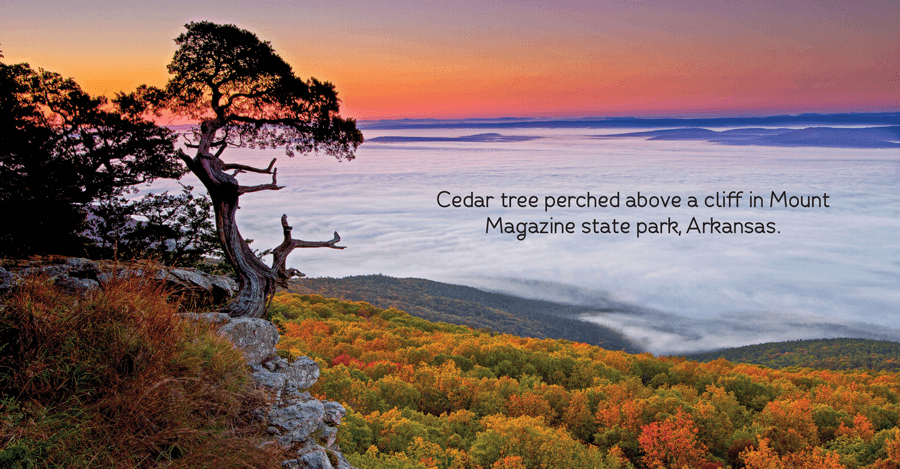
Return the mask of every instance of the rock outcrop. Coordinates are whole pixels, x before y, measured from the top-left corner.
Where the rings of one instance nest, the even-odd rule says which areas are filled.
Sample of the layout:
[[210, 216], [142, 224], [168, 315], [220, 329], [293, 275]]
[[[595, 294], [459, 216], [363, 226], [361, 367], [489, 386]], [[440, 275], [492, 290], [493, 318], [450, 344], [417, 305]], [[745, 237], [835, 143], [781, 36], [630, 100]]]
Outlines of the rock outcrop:
[[274, 356], [279, 337], [279, 333], [276, 326], [268, 321], [255, 318], [231, 318], [227, 321], [221, 321], [223, 313], [214, 313], [220, 321], [219, 333], [227, 337], [233, 344], [244, 352], [248, 365], [257, 366]]
[[268, 409], [259, 409], [257, 417], [266, 422], [268, 432], [276, 443], [291, 449], [297, 457], [283, 462], [281, 466], [291, 469], [355, 469], [346, 460], [335, 443], [338, 427], [347, 412], [339, 402], [314, 399], [306, 390], [314, 384], [319, 376], [319, 365], [308, 357], [301, 357], [291, 362], [276, 355], [276, 347], [279, 337], [277, 329], [270, 321], [254, 318], [233, 318], [221, 313], [203, 314], [182, 314], [183, 319], [209, 321], [219, 325], [218, 331], [244, 352], [252, 377], [257, 385], [267, 390], [274, 397]]
[[[219, 332], [243, 352], [252, 376], [257, 385], [269, 391], [273, 400], [267, 409], [258, 409], [257, 416], [265, 422], [273, 443], [287, 447], [297, 456], [282, 463], [283, 467], [291, 469], [355, 469], [346, 460], [335, 443], [338, 427], [347, 411], [337, 402], [314, 399], [306, 390], [316, 383], [320, 373], [318, 364], [307, 356], [291, 361], [277, 355], [278, 329], [272, 322], [255, 318], [233, 318], [223, 313], [181, 313], [180, 318], [190, 321], [208, 321], [217, 326]], [[169, 289], [195, 305], [209, 305], [218, 304], [230, 298], [238, 289], [237, 283], [229, 277], [210, 275], [196, 269], [176, 268], [154, 265], [100, 262], [79, 258], [52, 257], [28, 261], [6, 262], [0, 269], [0, 296], [9, 292], [30, 276], [41, 275], [52, 281], [63, 290], [72, 294], [85, 294], [98, 289], [111, 279], [135, 276], [149, 276], [165, 283]]]
[[114, 278], [122, 278], [130, 276], [152, 276], [157, 280], [161, 281], [175, 294], [181, 296], [183, 301], [192, 305], [214, 305], [223, 303], [237, 292], [239, 284], [233, 279], [226, 276], [211, 275], [192, 268], [180, 268], [143, 264], [127, 264], [104, 261], [94, 261], [81, 258], [48, 257], [27, 261], [19, 261], [11, 263], [4, 268], [0, 266], [0, 295], [10, 291], [26, 277], [37, 274], [46, 276], [67, 293], [82, 294], [98, 289], [104, 283]]

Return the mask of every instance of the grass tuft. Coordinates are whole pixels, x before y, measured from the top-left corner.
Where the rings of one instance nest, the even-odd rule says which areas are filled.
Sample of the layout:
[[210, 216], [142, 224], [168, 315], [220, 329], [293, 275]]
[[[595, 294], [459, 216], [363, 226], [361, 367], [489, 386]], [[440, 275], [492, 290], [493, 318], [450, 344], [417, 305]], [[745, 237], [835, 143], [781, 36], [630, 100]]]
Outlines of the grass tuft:
[[180, 306], [169, 301], [170, 296], [159, 284], [141, 277], [121, 278], [86, 296], [65, 295], [44, 277], [31, 277], [0, 305], [0, 467], [99, 467], [122, 468], [165, 467], [279, 467], [282, 457], [275, 448], [262, 446], [264, 427], [252, 417], [253, 410], [264, 405], [267, 396], [251, 387], [242, 354], [205, 324], [176, 318]]

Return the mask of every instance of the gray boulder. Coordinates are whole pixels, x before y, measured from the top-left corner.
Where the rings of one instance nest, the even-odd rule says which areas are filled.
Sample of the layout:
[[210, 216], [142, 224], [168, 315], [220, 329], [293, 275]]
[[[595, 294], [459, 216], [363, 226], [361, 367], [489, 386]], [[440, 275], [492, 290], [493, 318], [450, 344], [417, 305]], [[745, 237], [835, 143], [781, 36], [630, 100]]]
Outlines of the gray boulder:
[[328, 450], [331, 454], [335, 455], [338, 463], [335, 469], [356, 469], [350, 464], [339, 450], [335, 447], [333, 448], [329, 448]]
[[288, 383], [288, 379], [286, 375], [281, 373], [272, 372], [265, 369], [260, 369], [252, 372], [251, 376], [254, 381], [261, 386], [275, 393], [276, 398], [280, 398], [283, 391]]
[[32, 275], [45, 275], [52, 279], [56, 279], [63, 274], [67, 274], [68, 270], [65, 266], [57, 265], [39, 265], [37, 266], [27, 267], [16, 273], [22, 277]]
[[309, 357], [304, 356], [299, 358], [289, 365], [285, 371], [289, 378], [292, 384], [298, 388], [304, 390], [309, 388], [315, 384], [320, 374], [320, 370], [318, 364]]
[[219, 333], [226, 337], [237, 347], [243, 351], [248, 364], [253, 365], [258, 365], [275, 355], [276, 351], [275, 347], [279, 339], [279, 334], [276, 326], [270, 322], [259, 318], [234, 318], [219, 328]]
[[328, 426], [323, 423], [320, 427], [316, 433], [316, 437], [317, 443], [326, 448], [334, 444], [338, 432], [338, 428], [334, 427]]
[[332, 465], [324, 448], [316, 447], [316, 448], [307, 450], [307, 452], [303, 453], [299, 458], [285, 461], [282, 462], [282, 467], [286, 469], [335, 469], [333, 465]]
[[71, 277], [87, 278], [96, 279], [100, 271], [100, 267], [97, 262], [83, 258], [67, 258], [65, 264], [68, 271], [68, 275]]
[[84, 295], [100, 288], [100, 284], [97, 280], [73, 277], [65, 276], [59, 276], [57, 279], [55, 284], [62, 289], [62, 291], [68, 294], [73, 294]]
[[298, 460], [301, 468], [310, 469], [334, 469], [324, 448], [319, 448], [302, 455]]
[[188, 321], [206, 321], [211, 323], [214, 325], [223, 325], [231, 321], [231, 317], [225, 313], [177, 313], [176, 316]]
[[67, 293], [84, 294], [97, 289], [104, 284], [112, 280], [133, 277], [152, 277], [165, 283], [169, 289], [182, 296], [184, 300], [195, 305], [214, 305], [223, 303], [237, 292], [239, 287], [236, 281], [230, 277], [211, 275], [193, 268], [174, 268], [144, 264], [123, 264], [106, 261], [95, 261], [83, 258], [69, 258], [49, 257], [27, 261], [16, 261], [13, 267], [0, 271], [0, 293], [11, 291], [19, 279], [31, 275], [41, 275], [51, 279]]
[[174, 268], [168, 269], [168, 273], [175, 277], [176, 281], [180, 281], [187, 285], [190, 285], [194, 287], [198, 287], [210, 293], [212, 289], [212, 283], [207, 276], [200, 273], [194, 270], [190, 270]]
[[4, 294], [11, 291], [16, 283], [16, 276], [6, 270], [2, 267], [0, 267], [0, 295]]
[[289, 366], [287, 359], [280, 357], [276, 357], [272, 359], [263, 363], [262, 366], [270, 371], [274, 372], [278, 371], [283, 373], [285, 369]]
[[236, 293], [239, 287], [236, 281], [230, 277], [210, 275], [192, 268], [165, 268], [158, 271], [155, 278], [164, 282], [168, 287], [182, 295], [186, 301], [198, 304], [204, 304], [208, 305], [222, 303]]
[[341, 404], [335, 401], [327, 401], [323, 403], [325, 411], [324, 422], [331, 424], [335, 426], [339, 426], [343, 417], [346, 416], [346, 410]]
[[280, 432], [276, 438], [280, 443], [287, 446], [307, 441], [318, 430], [323, 422], [325, 410], [321, 401], [313, 398], [307, 393], [302, 393], [301, 397], [294, 399], [290, 399], [276, 406], [269, 412], [267, 420], [269, 425], [274, 427]]

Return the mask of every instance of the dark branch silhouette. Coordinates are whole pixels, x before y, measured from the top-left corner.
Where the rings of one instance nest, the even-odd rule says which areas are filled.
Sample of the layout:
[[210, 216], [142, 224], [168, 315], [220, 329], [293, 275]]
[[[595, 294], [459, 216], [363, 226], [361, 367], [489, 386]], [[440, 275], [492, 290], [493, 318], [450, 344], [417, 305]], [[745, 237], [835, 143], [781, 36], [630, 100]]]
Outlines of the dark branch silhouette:
[[286, 288], [288, 279], [295, 277], [302, 277], [306, 275], [294, 268], [287, 269], [285, 264], [287, 256], [296, 248], [310, 248], [327, 247], [335, 249], [345, 249], [345, 247], [335, 245], [341, 239], [337, 232], [334, 232], [334, 237], [328, 241], [316, 241], [314, 242], [295, 239], [291, 238], [292, 226], [288, 225], [287, 218], [286, 214], [281, 217], [281, 223], [283, 228], [284, 242], [273, 250], [273, 266], [279, 278], [278, 284]]
[[0, 62], [0, 212], [4, 219], [0, 226], [0, 257], [46, 254], [84, 255], [104, 252], [84, 232], [89, 229], [91, 208], [104, 201], [119, 200], [134, 186], [162, 178], [180, 178], [186, 171], [180, 163], [172, 132], [144, 118], [147, 100], [137, 98], [146, 88], [128, 95], [120, 94], [113, 99], [88, 94], [72, 79], [24, 64], [8, 65]]
[[[356, 147], [364, 140], [353, 119], [344, 119], [339, 116], [339, 101], [332, 84], [311, 78], [305, 82], [296, 77], [290, 67], [272, 49], [268, 42], [259, 40], [254, 34], [231, 25], [220, 25], [208, 22], [197, 22], [186, 25], [187, 31], [176, 39], [178, 48], [168, 69], [172, 75], [161, 100], [165, 108], [178, 115], [190, 117], [201, 121], [187, 147], [196, 150], [193, 157], [182, 153], [181, 158], [191, 171], [204, 183], [214, 204], [217, 232], [227, 259], [238, 273], [241, 286], [239, 294], [225, 309], [232, 316], [262, 317], [278, 283], [284, 285], [291, 276], [302, 275], [298, 270], [285, 268], [286, 257], [294, 248], [317, 247], [343, 248], [335, 245], [340, 236], [326, 242], [310, 242], [292, 239], [286, 216], [282, 217], [286, 241], [276, 249], [272, 268], [259, 260], [240, 234], [235, 219], [239, 196], [247, 193], [279, 189], [274, 158], [266, 169], [237, 164], [227, 164], [219, 158], [228, 147], [270, 148], [284, 147], [287, 155], [322, 151], [341, 160], [353, 160]], [[272, 175], [272, 183], [250, 186], [240, 186], [236, 177], [244, 171]]]

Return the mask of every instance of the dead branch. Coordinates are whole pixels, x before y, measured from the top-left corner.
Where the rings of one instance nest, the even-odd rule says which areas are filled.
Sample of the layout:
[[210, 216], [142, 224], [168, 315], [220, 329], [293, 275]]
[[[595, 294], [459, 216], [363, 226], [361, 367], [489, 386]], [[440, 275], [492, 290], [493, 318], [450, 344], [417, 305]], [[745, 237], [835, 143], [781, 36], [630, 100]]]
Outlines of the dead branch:
[[331, 240], [325, 241], [305, 241], [297, 239], [293, 239], [291, 236], [293, 226], [288, 225], [287, 214], [282, 214], [281, 223], [283, 228], [284, 242], [273, 250], [273, 263], [272, 268], [278, 276], [278, 284], [283, 287], [287, 287], [287, 281], [291, 278], [297, 276], [304, 276], [303, 273], [294, 268], [286, 269], [286, 258], [295, 248], [314, 248], [325, 247], [335, 249], [345, 249], [345, 246], [338, 246], [336, 245], [341, 239], [337, 232], [334, 232], [334, 236]]
[[[285, 186], [277, 186], [277, 169], [272, 171], [272, 183], [253, 186], [238, 186], [238, 195], [242, 195], [246, 193], [256, 192], [266, 190], [280, 190]], [[240, 170], [234, 174], [236, 175]], [[274, 165], [274, 159], [273, 162]]]
[[224, 164], [223, 170], [237, 169], [243, 171], [259, 173], [266, 174], [274, 174], [273, 168], [275, 163], [277, 159], [273, 158], [267, 168], [263, 169], [255, 168], [250, 166], [239, 164]]

